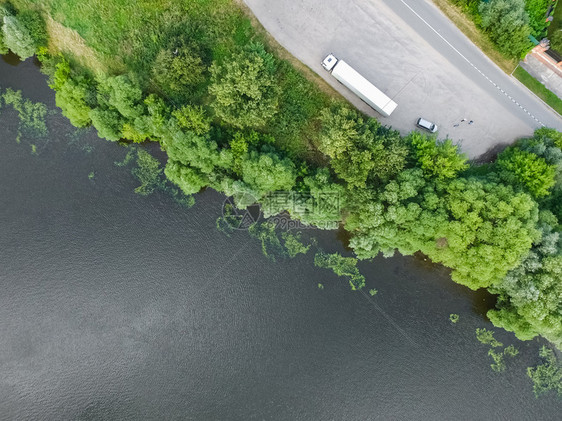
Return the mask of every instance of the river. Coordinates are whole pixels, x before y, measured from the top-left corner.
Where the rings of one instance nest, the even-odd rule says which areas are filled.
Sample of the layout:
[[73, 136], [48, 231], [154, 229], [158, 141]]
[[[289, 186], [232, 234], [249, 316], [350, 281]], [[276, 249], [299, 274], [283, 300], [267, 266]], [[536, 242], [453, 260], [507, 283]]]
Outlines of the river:
[[[98, 138], [92, 130], [77, 133], [60, 114], [50, 116], [49, 140], [33, 155], [29, 144], [16, 142], [17, 115], [4, 106], [0, 111], [1, 126], [0, 181], [0, 420], [217, 420], [524, 419], [560, 419], [562, 401], [551, 395], [535, 399], [525, 367], [538, 363], [537, 353], [542, 341], [519, 342], [511, 334], [496, 328], [496, 337], [506, 345], [513, 343], [521, 350], [502, 374], [491, 371], [487, 347], [476, 341], [476, 327], [493, 328], [484, 315], [494, 299], [452, 283], [446, 269], [415, 257], [380, 258], [358, 264], [370, 287], [379, 290], [376, 296], [351, 291], [347, 282], [328, 271], [314, 267], [312, 254], [273, 262], [263, 256], [260, 244], [241, 230], [228, 237], [215, 228], [225, 197], [211, 190], [198, 194], [193, 208], [183, 208], [162, 192], [143, 197], [133, 193], [138, 183], [128, 169], [113, 165], [124, 158], [126, 149]], [[0, 63], [0, 86], [22, 90], [25, 97], [44, 102], [54, 111], [54, 95], [31, 59], [19, 64], [5, 60]], [[347, 253], [336, 232], [306, 230], [304, 237], [316, 237], [323, 250]], [[451, 312], [461, 315], [457, 325], [448, 321]]]

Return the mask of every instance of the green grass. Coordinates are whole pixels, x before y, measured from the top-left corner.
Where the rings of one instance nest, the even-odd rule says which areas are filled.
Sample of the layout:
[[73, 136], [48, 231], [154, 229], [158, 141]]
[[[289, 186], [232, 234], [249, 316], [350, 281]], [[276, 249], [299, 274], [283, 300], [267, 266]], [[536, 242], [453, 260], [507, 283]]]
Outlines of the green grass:
[[513, 74], [516, 78], [558, 113], [562, 116], [562, 100], [556, 96], [553, 92], [549, 90], [536, 79], [521, 67], [517, 67]]
[[[249, 20], [240, 9], [234, 6], [232, 0], [140, 0], [133, 2], [125, 0], [93, 0], [86, 2], [75, 0], [46, 0], [42, 2], [43, 10], [61, 24], [76, 31], [85, 41], [87, 45], [96, 51], [109, 68], [120, 68], [123, 61], [129, 71], [144, 74], [158, 51], [167, 46], [170, 40], [179, 35], [186, 35], [197, 38], [198, 42], [210, 46], [213, 53], [233, 49], [237, 44], [242, 45], [248, 42], [248, 36], [252, 31]], [[36, 8], [36, 2], [31, 0], [13, 0], [17, 8]]]

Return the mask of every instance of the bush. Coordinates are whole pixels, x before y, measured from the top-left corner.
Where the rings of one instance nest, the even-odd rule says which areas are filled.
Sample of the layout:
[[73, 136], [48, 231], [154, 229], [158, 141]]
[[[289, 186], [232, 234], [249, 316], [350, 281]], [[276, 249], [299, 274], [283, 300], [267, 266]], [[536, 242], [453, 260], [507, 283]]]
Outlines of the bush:
[[263, 127], [277, 112], [279, 90], [274, 76], [275, 66], [273, 56], [266, 53], [262, 46], [259, 48], [233, 55], [224, 63], [220, 64], [215, 62], [211, 67], [211, 85], [208, 91], [215, 97], [212, 105], [217, 116], [229, 124], [239, 128], [252, 127], [256, 128]]
[[62, 111], [63, 115], [69, 119], [72, 125], [76, 127], [85, 127], [91, 123], [91, 119], [90, 114], [91, 108], [89, 104], [95, 102], [95, 87], [92, 81], [83, 76], [79, 76], [74, 79], [70, 75], [70, 67], [68, 62], [64, 60], [56, 64], [56, 69], [53, 77], [53, 81], [50, 86], [55, 90], [56, 94], [55, 98], [56, 104]]
[[505, 179], [509, 184], [521, 186], [532, 194], [536, 198], [547, 196], [552, 188], [555, 184], [555, 166], [548, 164], [544, 158], [540, 157], [533, 153], [521, 150], [516, 147], [510, 147], [500, 154], [496, 163], [501, 177]]
[[278, 190], [291, 190], [295, 184], [296, 176], [296, 172], [295, 167], [292, 161], [286, 158], [282, 158], [273, 152], [265, 153], [259, 153], [255, 151], [251, 151], [241, 163], [242, 180], [249, 186], [261, 197], [267, 193]]
[[119, 113], [113, 110], [112, 110], [99, 107], [94, 109], [90, 110], [89, 115], [93, 125], [96, 129], [99, 137], [114, 141], [121, 139], [121, 132], [123, 125]]
[[476, 331], [476, 336], [479, 342], [489, 345], [493, 348], [498, 347], [502, 347], [503, 345], [501, 342], [497, 341], [494, 337], [494, 332], [486, 329], [484, 328], [477, 328]]
[[142, 115], [145, 112], [142, 100], [143, 93], [138, 84], [134, 82], [126, 75], [111, 77], [101, 77], [99, 81], [98, 90], [98, 102], [105, 108], [113, 108], [119, 112], [122, 116], [128, 119], [133, 119]]
[[47, 46], [47, 41], [48, 37], [46, 28], [45, 23], [43, 18], [39, 12], [34, 10], [24, 10], [17, 14], [17, 17], [22, 24], [27, 30], [33, 40], [36, 47]]
[[202, 83], [205, 79], [205, 68], [201, 58], [188, 46], [182, 45], [177, 48], [172, 49], [164, 49], [159, 52], [153, 65], [152, 72], [152, 79], [165, 96], [172, 98], [187, 98], [192, 91], [194, 87]]
[[208, 177], [200, 171], [196, 169], [183, 165], [181, 163], [171, 160], [169, 160], [165, 168], [165, 174], [168, 179], [175, 184], [187, 195], [193, 194], [198, 192], [209, 183]]
[[551, 48], [556, 51], [562, 51], [562, 29], [558, 29], [549, 37], [550, 43]]
[[172, 112], [172, 114], [176, 119], [180, 127], [192, 131], [198, 135], [202, 135], [208, 133], [211, 127], [211, 121], [201, 106], [186, 105]]
[[285, 249], [280, 241], [276, 231], [276, 226], [273, 222], [256, 223], [250, 226], [248, 230], [249, 234], [254, 238], [260, 240], [263, 254], [269, 259], [276, 262], [276, 257], [284, 257], [286, 254]]
[[9, 48], [6, 44], [4, 40], [4, 34], [3, 30], [0, 30], [0, 54], [4, 55], [5, 54], [9, 53]]
[[417, 132], [413, 132], [407, 137], [412, 147], [412, 151], [414, 158], [423, 171], [426, 177], [439, 179], [439, 180], [456, 177], [458, 173], [467, 169], [468, 167], [466, 155], [459, 153], [458, 146], [452, 144], [450, 138], [440, 142], [430, 137], [421, 134]]

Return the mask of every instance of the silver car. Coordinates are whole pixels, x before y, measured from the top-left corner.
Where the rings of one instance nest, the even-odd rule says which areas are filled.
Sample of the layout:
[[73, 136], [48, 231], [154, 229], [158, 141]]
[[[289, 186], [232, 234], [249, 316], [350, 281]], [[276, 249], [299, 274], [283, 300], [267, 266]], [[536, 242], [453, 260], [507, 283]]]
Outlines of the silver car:
[[432, 133], [434, 133], [438, 130], [438, 126], [435, 124], [429, 121], [422, 118], [418, 118], [416, 125], [421, 128], [426, 130]]

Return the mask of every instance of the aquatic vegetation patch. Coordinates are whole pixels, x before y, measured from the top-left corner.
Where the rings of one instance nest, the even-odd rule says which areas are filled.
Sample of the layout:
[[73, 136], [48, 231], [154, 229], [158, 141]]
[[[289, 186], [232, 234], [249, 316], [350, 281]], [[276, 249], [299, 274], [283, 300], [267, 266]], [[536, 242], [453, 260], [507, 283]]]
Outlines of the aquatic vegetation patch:
[[503, 344], [495, 339], [493, 331], [482, 328], [476, 328], [476, 336], [479, 342], [485, 345], [489, 345], [488, 355], [492, 358], [493, 361], [490, 365], [493, 371], [498, 372], [502, 372], [506, 370], [506, 364], [505, 357], [507, 356], [513, 358], [519, 354], [519, 350], [513, 345], [509, 345], [502, 350], [497, 348], [503, 347]]
[[537, 398], [543, 394], [552, 391], [556, 392], [560, 398], [562, 395], [562, 365], [555, 356], [554, 351], [544, 346], [539, 350], [539, 355], [543, 361], [543, 363], [527, 369], [527, 373], [533, 383], [533, 389], [534, 393]]
[[19, 90], [15, 91], [8, 87], [1, 95], [2, 100], [4, 105], [10, 106], [18, 113], [19, 123], [19, 129], [22, 135], [39, 138], [45, 138], [48, 134], [46, 119], [48, 112], [47, 106], [43, 103], [39, 102], [34, 102], [22, 96], [22, 92]]
[[310, 244], [307, 245], [302, 242], [302, 233], [291, 233], [290, 231], [286, 231], [281, 234], [284, 244], [287, 255], [292, 258], [300, 254], [306, 254], [310, 250], [311, 246]]
[[359, 271], [357, 267], [358, 260], [353, 257], [344, 257], [338, 253], [327, 253], [320, 251], [316, 253], [314, 260], [314, 264], [318, 267], [332, 270], [336, 275], [344, 277], [349, 281], [352, 290], [360, 289], [365, 286], [365, 278]]

